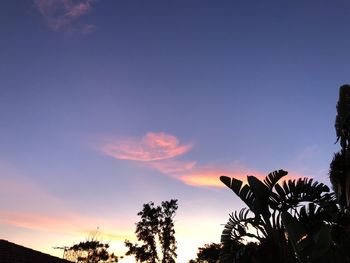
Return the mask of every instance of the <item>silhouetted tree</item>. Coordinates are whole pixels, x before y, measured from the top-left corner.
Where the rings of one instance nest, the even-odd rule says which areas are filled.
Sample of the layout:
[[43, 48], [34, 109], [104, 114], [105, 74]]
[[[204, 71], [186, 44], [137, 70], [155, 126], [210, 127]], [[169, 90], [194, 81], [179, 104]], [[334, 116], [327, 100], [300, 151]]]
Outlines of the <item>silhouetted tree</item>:
[[338, 142], [340, 139], [340, 144], [343, 151], [345, 151], [349, 149], [350, 143], [350, 86], [348, 85], [344, 85], [340, 87], [339, 92], [339, 99], [337, 105], [337, 114], [335, 124], [336, 133]]
[[163, 256], [162, 263], [174, 263], [177, 256], [176, 252], [177, 246], [176, 242], [175, 235], [174, 223], [173, 218], [177, 209], [178, 209], [177, 200], [171, 199], [173, 200], [162, 202], [161, 207], [161, 214], [159, 224], [160, 231], [159, 236]]
[[[143, 209], [137, 214], [141, 217], [140, 221], [136, 223], [136, 229], [135, 233], [137, 238], [143, 245], [134, 244], [127, 240], [125, 240], [125, 244], [128, 249], [125, 255], [134, 255], [137, 261], [141, 262], [158, 263], [156, 262], [169, 263], [174, 263], [177, 256], [176, 251], [177, 246], [176, 245], [175, 232], [173, 218], [178, 207], [177, 200], [171, 199], [173, 200], [162, 202], [161, 206], [155, 206], [153, 201], [143, 205]], [[159, 259], [158, 250], [160, 250], [162, 255], [162, 260]], [[160, 242], [160, 248], [157, 250], [157, 243]]]
[[[243, 208], [239, 213], [235, 212], [230, 217], [229, 221], [226, 225], [221, 238], [224, 250], [229, 252], [221, 254], [220, 263], [233, 262], [254, 262], [258, 263], [271, 262], [281, 263], [286, 262], [322, 262], [323, 259], [331, 256], [338, 251], [336, 240], [331, 238], [335, 229], [341, 227], [338, 223], [338, 219], [341, 212], [336, 205], [336, 201], [326, 185], [316, 182], [308, 178], [301, 178], [297, 180], [286, 180], [281, 185], [277, 182], [288, 173], [281, 170], [271, 173], [262, 181], [253, 176], [248, 176], [246, 185], [240, 180], [223, 176], [219, 179], [245, 202], [249, 209]], [[241, 246], [238, 250], [232, 249], [233, 256], [229, 254], [234, 242], [239, 242], [243, 245], [247, 238], [256, 242], [246, 246]]]
[[118, 257], [113, 253], [111, 254], [108, 252], [109, 244], [103, 243], [95, 238], [97, 237], [92, 237], [92, 238], [74, 245], [65, 250], [65, 258], [74, 262], [83, 263], [114, 263], [118, 262]]
[[340, 141], [341, 151], [335, 154], [330, 166], [330, 171], [329, 173], [331, 182], [340, 204], [345, 208], [350, 209], [350, 85], [344, 85], [340, 87], [339, 94], [339, 99], [337, 105], [337, 114], [335, 124], [336, 133], [337, 137], [337, 142]]
[[204, 247], [200, 247], [198, 248], [197, 257], [194, 261], [193, 259], [188, 263], [216, 263], [219, 261], [221, 248], [222, 247], [221, 244], [213, 243], [209, 244], [205, 244]]
[[[340, 88], [335, 126], [337, 137], [342, 149], [335, 154], [330, 166], [329, 176], [336, 194], [331, 193], [329, 188], [324, 184], [316, 182], [309, 178], [300, 178], [296, 180], [287, 180], [279, 185], [279, 180], [288, 173], [282, 170], [271, 173], [262, 181], [253, 176], [247, 176], [247, 185], [237, 179], [223, 176], [219, 179], [234, 192], [248, 207], [231, 214], [228, 222], [225, 226], [221, 238], [222, 247], [220, 257], [220, 263], [283, 263], [350, 263], [350, 179], [350, 85], [345, 85]], [[246, 244], [250, 240], [254, 241]]]

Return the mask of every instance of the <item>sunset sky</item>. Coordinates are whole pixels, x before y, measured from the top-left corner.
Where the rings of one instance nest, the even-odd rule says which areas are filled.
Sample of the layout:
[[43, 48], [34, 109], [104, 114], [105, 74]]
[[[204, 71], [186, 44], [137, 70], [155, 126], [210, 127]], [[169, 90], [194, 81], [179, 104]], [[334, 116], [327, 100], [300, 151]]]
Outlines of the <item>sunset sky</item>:
[[[153, 201], [157, 204], [175, 197], [180, 205], [175, 220], [179, 263], [185, 263], [196, 254], [198, 247], [210, 242], [219, 242], [222, 229], [232, 211], [244, 207], [243, 203], [218, 180], [220, 174], [242, 178], [249, 174], [261, 176], [278, 169], [285, 169], [293, 176], [309, 176], [328, 184], [328, 168], [334, 152], [338, 150], [334, 127], [339, 86], [350, 82], [350, 36], [350, 1], [297, 0], [293, 1], [201, 0], [1, 0], [0, 20], [0, 238], [59, 256], [63, 253], [53, 247], [73, 244], [86, 239], [90, 232], [99, 229], [100, 237], [121, 255], [125, 252], [123, 245], [125, 238], [135, 241], [134, 230], [142, 204]], [[134, 262], [129, 258], [120, 262]]]

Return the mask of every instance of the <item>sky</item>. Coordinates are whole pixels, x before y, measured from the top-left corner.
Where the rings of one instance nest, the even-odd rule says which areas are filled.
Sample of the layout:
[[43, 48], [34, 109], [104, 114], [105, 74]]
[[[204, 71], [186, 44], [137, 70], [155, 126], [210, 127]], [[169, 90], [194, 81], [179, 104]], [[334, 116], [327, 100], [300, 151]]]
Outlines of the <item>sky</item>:
[[[221, 175], [233, 176], [243, 180], [247, 174], [261, 178], [273, 170], [286, 169], [291, 177], [307, 176], [329, 185], [328, 168], [334, 152], [338, 151], [334, 127], [339, 86], [349, 83], [350, 40], [349, 1], [299, 0], [292, 1], [162, 0], [6, 0], [0, 4], [0, 238], [58, 256], [63, 253], [54, 246], [69, 246], [86, 239], [91, 232], [98, 230], [100, 238], [111, 245], [118, 255], [125, 253], [124, 240], [136, 241], [134, 233], [137, 214], [144, 203], [178, 199], [179, 206], [175, 219], [176, 236], [178, 243], [178, 263], [185, 263], [195, 256], [198, 247], [211, 242], [219, 242], [222, 229], [230, 213], [245, 206], [219, 179]], [[125, 258], [120, 262], [133, 262], [133, 258]]]

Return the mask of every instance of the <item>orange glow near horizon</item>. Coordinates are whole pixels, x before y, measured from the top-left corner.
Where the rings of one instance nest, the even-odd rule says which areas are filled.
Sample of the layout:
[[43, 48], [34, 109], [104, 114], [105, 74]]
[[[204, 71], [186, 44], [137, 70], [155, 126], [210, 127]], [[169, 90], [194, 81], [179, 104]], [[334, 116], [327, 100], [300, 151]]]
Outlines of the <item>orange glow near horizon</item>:
[[[26, 189], [25, 196], [32, 196], [31, 191], [37, 195], [33, 197], [33, 202], [37, 202], [41, 199], [55, 201], [56, 204], [60, 204], [59, 210], [53, 214], [48, 212], [44, 213], [4, 210], [0, 210], [0, 227], [5, 226], [16, 229], [25, 229], [44, 237], [37, 240], [32, 238], [28, 238], [23, 234], [19, 235], [17, 240], [9, 240], [20, 244], [47, 253], [60, 257], [62, 256], [62, 251], [51, 248], [56, 245], [72, 245], [83, 240], [86, 240], [90, 233], [97, 225], [102, 226], [104, 230], [100, 232], [99, 236], [102, 241], [110, 243], [111, 251], [120, 256], [125, 254], [126, 250], [123, 240], [128, 239], [135, 243], [136, 239], [134, 232], [134, 226], [133, 222], [129, 222], [130, 227], [125, 228], [115, 227], [115, 219], [111, 219], [100, 217], [85, 216], [74, 213], [67, 208], [61, 211], [62, 207], [66, 207], [61, 202], [41, 189], [39, 185], [32, 183], [33, 187], [27, 188], [21, 184], [21, 180], [5, 180], [7, 184], [14, 186], [14, 189], [21, 190]], [[254, 175], [262, 181], [265, 175], [258, 172], [229, 172], [228, 170], [210, 167], [199, 166], [194, 162], [184, 162], [168, 160], [152, 166], [157, 169], [168, 172], [167, 176], [180, 180], [186, 184], [196, 187], [206, 187], [223, 188], [226, 186], [218, 179], [222, 175], [236, 178], [246, 182], [246, 175]], [[177, 239], [179, 243], [179, 262], [184, 262], [195, 257], [198, 247], [202, 246], [206, 243], [214, 241], [213, 237], [217, 236], [218, 243], [221, 229], [221, 224], [225, 222], [225, 218], [213, 220], [212, 216], [198, 223], [198, 213], [187, 215], [177, 227]], [[133, 257], [126, 257], [119, 262], [124, 263], [135, 262]], [[285, 179], [295, 179], [301, 176], [293, 174]], [[176, 176], [181, 173], [185, 174], [181, 176]], [[13, 194], [19, 194], [15, 190]], [[205, 233], [201, 229], [206, 229]], [[20, 231], [24, 233], [28, 231]], [[6, 238], [5, 234], [2, 238]]]
[[[18, 239], [11, 239], [9, 241], [46, 253], [59, 257], [62, 257], [63, 250], [53, 249], [57, 246], [70, 246], [81, 241], [87, 240], [93, 233], [86, 231], [79, 231], [85, 223], [80, 221], [80, 225], [76, 224], [70, 225], [71, 221], [67, 217], [67, 221], [57, 218], [44, 216], [40, 214], [28, 213], [20, 213], [1, 211], [0, 217], [4, 219], [0, 221], [0, 225], [10, 225], [20, 229], [27, 229], [36, 234], [36, 238], [28, 238], [24, 235], [20, 235]], [[195, 224], [192, 219], [186, 217], [176, 224], [176, 238], [178, 242], [178, 258], [179, 262], [187, 262], [190, 258], [194, 258], [198, 247], [203, 245], [208, 242], [213, 241], [219, 242], [217, 240], [213, 240], [213, 236], [217, 233], [217, 238], [219, 238], [221, 227], [218, 223], [213, 223], [212, 218], [204, 219], [194, 227], [189, 225]], [[137, 242], [134, 232], [134, 225], [130, 222], [130, 227], [124, 235], [119, 234], [123, 231], [114, 229], [113, 233], [102, 231], [96, 231], [98, 239], [110, 245], [109, 251], [114, 253], [119, 256], [123, 256], [127, 250], [124, 244], [125, 238], [133, 242]], [[135, 262], [134, 257], [125, 257], [118, 262], [124, 263]], [[203, 233], [202, 228], [208, 229]], [[25, 230], [20, 232], [26, 233]], [[1, 238], [6, 238], [6, 235]]]
[[[247, 176], [252, 175], [256, 177], [260, 180], [264, 180], [267, 175], [263, 174], [259, 172], [224, 172], [220, 170], [218, 171], [211, 170], [205, 171], [200, 172], [200, 171], [185, 175], [179, 177], [180, 180], [189, 185], [197, 187], [215, 187], [222, 188], [227, 187], [219, 180], [220, 176], [226, 176], [240, 180], [245, 184], [247, 183]], [[281, 179], [280, 183], [286, 180], [291, 180], [301, 178], [306, 176], [297, 175], [295, 174], [289, 175], [288, 175]]]
[[218, 171], [212, 170], [202, 170], [204, 171], [200, 171], [185, 175], [181, 176], [180, 179], [182, 181], [186, 184], [193, 186], [200, 187], [216, 187], [223, 188], [226, 186], [219, 180], [220, 176], [224, 176], [233, 177], [245, 183], [247, 182], [247, 175], [253, 175], [260, 179], [265, 177], [264, 176], [264, 175], [260, 173], [234, 172], [225, 172], [221, 170], [216, 170]]

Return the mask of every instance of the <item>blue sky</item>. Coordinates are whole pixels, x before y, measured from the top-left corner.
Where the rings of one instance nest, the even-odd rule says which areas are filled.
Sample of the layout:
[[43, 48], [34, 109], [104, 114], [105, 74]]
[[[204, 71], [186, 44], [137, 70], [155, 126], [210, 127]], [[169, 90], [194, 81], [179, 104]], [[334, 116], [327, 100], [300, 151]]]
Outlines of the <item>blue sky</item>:
[[217, 178], [222, 174], [241, 177], [251, 173], [261, 176], [279, 168], [289, 170], [292, 176], [310, 176], [328, 184], [328, 164], [336, 150], [334, 124], [339, 86], [349, 82], [350, 37], [348, 16], [350, 5], [347, 1], [223, 1], [188, 0], [168, 1], [42, 0], [10, 1], [2, 1], [0, 12], [0, 29], [2, 33], [0, 44], [0, 229], [6, 239], [52, 253], [52, 246], [80, 241], [99, 225], [104, 238], [120, 248], [125, 237], [132, 239], [136, 214], [146, 202], [179, 198], [178, 222], [179, 262], [184, 262], [195, 255], [197, 247], [207, 242], [218, 242], [228, 213], [244, 205], [227, 189], [221, 188]]

